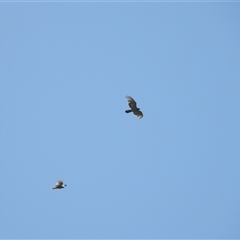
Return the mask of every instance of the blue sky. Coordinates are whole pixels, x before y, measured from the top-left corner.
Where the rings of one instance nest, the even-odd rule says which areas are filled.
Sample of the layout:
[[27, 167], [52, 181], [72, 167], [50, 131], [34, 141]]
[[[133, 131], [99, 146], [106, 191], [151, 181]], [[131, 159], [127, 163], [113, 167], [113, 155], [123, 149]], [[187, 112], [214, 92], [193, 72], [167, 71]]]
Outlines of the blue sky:
[[[1, 238], [203, 238], [240, 238], [240, 150], [239, 100], [240, 82], [240, 3], [122, 3], [1, 3], [0, 14], [1, 37], [0, 41], [1, 87], [1, 208]], [[126, 114], [127, 104], [125, 95], [130, 95], [136, 100], [144, 115], [141, 121], [132, 114]], [[51, 189], [59, 178], [68, 185], [66, 189], [53, 191]]]

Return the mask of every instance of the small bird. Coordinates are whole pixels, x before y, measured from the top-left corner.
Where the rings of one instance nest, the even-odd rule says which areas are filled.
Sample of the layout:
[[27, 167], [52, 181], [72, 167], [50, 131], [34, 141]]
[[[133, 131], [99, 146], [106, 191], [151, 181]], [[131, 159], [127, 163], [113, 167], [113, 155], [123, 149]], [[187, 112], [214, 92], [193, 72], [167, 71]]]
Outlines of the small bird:
[[133, 112], [134, 116], [135, 114], [140, 120], [143, 116], [143, 114], [140, 110], [140, 108], [137, 108], [137, 104], [135, 100], [131, 97], [130, 96], [126, 96], [128, 103], [128, 104], [131, 109], [124, 111], [127, 113]]
[[56, 182], [55, 187], [52, 188], [52, 190], [57, 189], [61, 189], [66, 187], [67, 185], [63, 183], [64, 182], [60, 180]]

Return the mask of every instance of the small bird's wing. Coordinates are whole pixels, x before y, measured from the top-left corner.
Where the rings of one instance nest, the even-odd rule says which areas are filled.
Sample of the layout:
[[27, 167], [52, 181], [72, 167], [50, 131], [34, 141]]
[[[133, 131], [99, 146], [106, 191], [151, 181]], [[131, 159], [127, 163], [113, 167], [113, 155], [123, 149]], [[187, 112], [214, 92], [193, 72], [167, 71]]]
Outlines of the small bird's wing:
[[137, 104], [135, 100], [131, 97], [130, 96], [126, 96], [129, 106], [131, 109], [136, 109], [137, 108]]
[[136, 115], [140, 120], [143, 116], [143, 113], [140, 111], [135, 111], [133, 112], [135, 116]]

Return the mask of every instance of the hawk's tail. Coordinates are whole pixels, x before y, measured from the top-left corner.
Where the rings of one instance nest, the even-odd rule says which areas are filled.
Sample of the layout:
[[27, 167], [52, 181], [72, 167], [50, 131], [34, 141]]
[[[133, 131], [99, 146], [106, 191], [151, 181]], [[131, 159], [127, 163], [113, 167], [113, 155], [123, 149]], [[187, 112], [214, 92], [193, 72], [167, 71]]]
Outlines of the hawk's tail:
[[132, 112], [132, 110], [127, 110], [124, 112], [128, 113]]

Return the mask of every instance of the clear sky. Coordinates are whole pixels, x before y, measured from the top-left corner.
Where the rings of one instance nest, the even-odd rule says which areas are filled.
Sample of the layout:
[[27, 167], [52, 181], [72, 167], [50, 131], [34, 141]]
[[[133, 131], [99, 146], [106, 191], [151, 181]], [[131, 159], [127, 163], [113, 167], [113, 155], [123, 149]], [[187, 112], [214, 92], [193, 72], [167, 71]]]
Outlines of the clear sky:
[[[240, 3], [117, 3], [0, 3], [0, 27], [1, 31], [0, 46], [1, 138], [1, 167], [0, 172], [1, 200], [0, 215], [1, 223], [0, 238], [11, 238], [204, 238], [240, 238], [240, 58]], [[144, 115], [141, 120], [132, 114], [126, 114], [127, 104], [125, 95], [130, 95], [136, 100]], [[60, 178], [69, 186], [62, 190], [50, 190]]]

